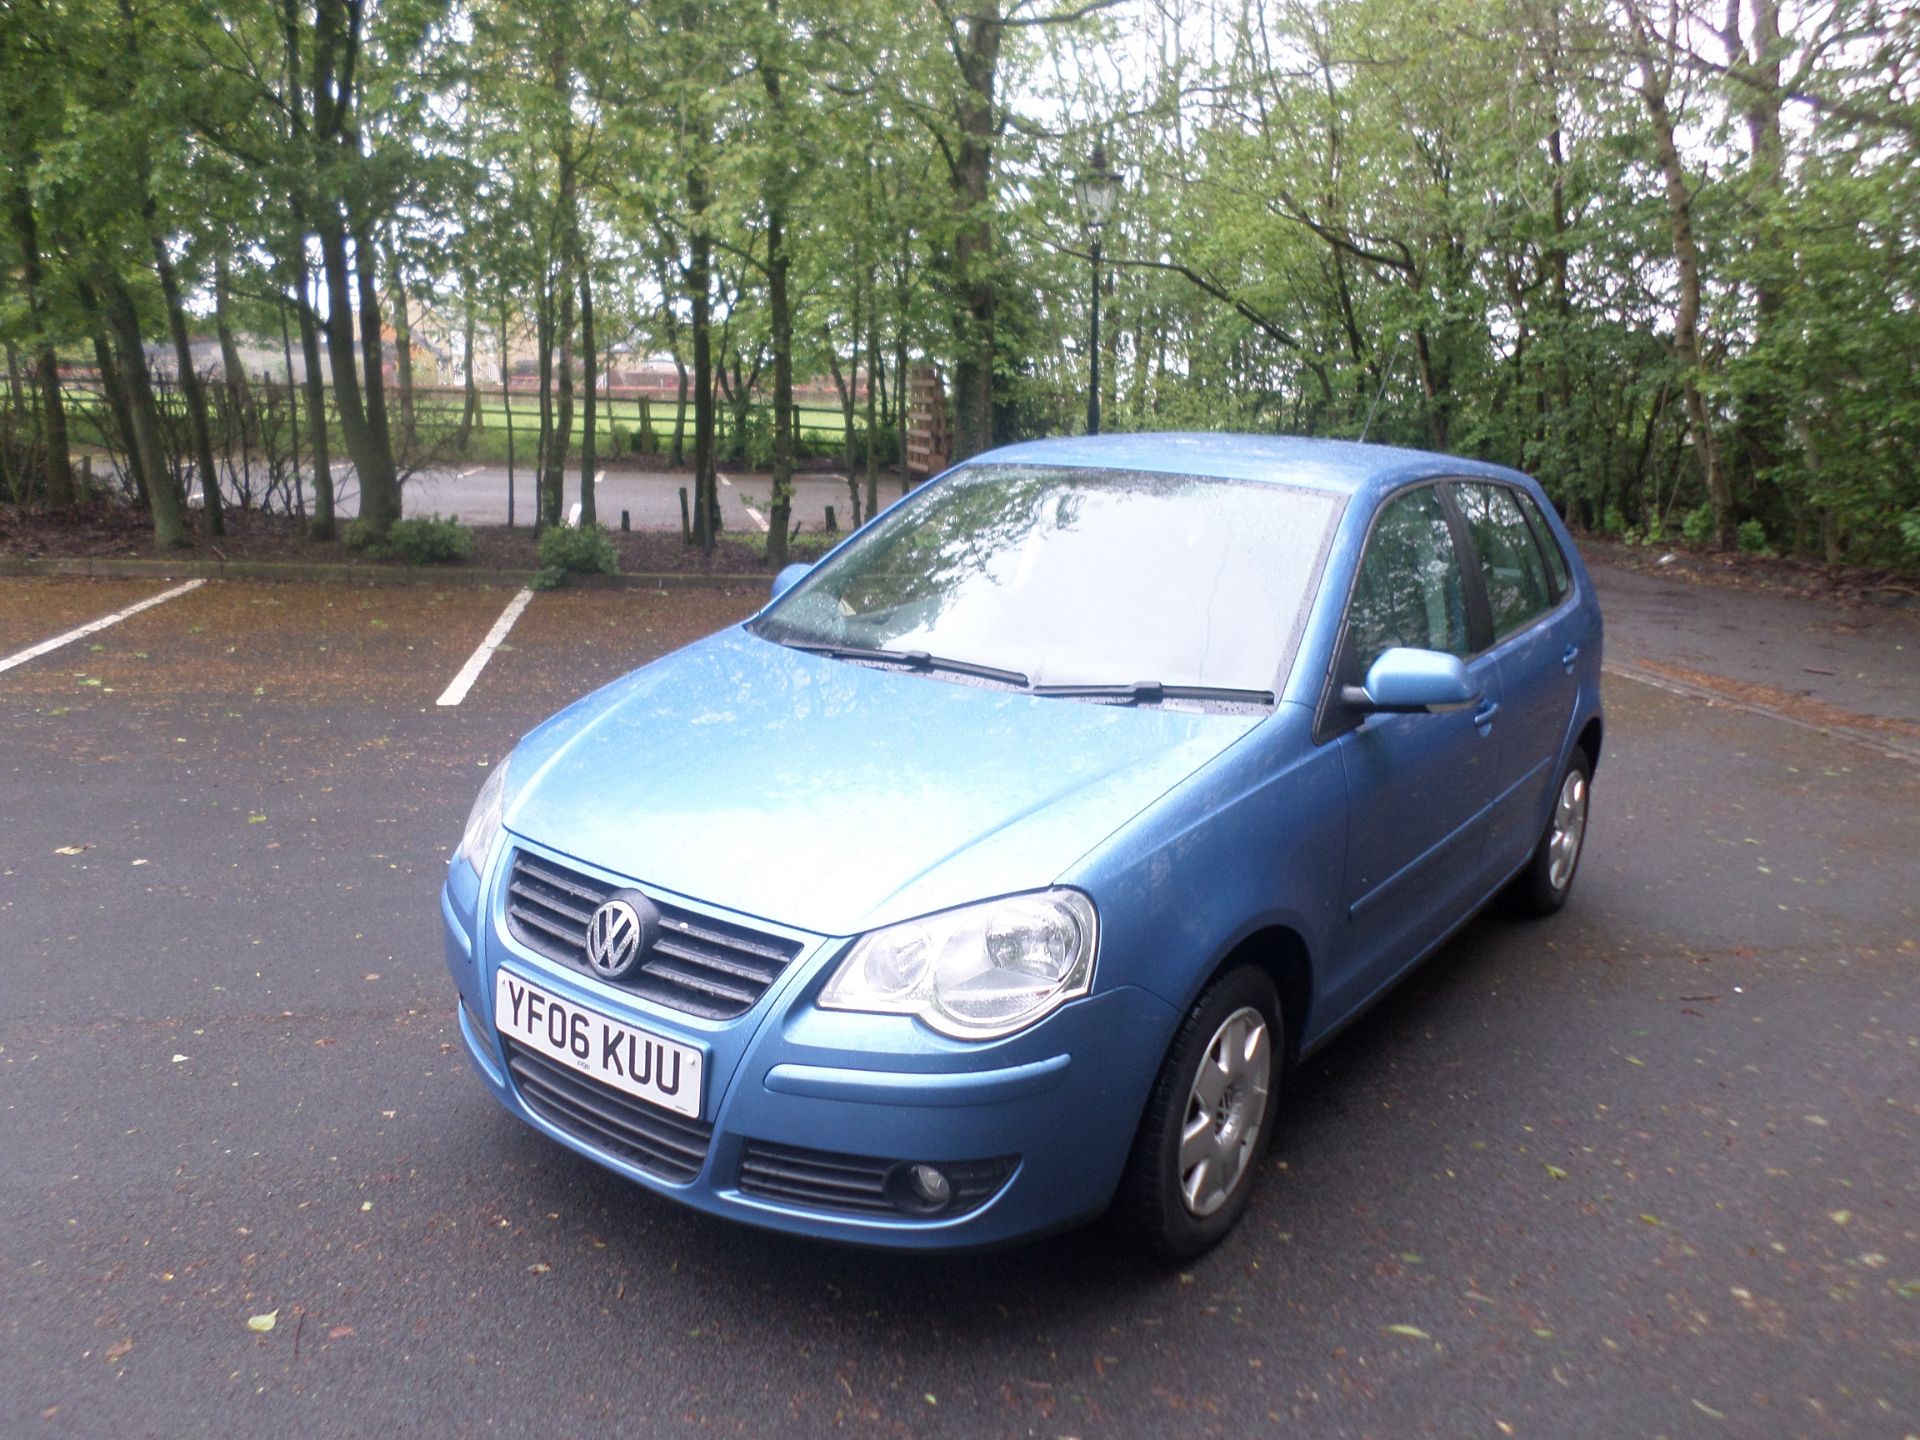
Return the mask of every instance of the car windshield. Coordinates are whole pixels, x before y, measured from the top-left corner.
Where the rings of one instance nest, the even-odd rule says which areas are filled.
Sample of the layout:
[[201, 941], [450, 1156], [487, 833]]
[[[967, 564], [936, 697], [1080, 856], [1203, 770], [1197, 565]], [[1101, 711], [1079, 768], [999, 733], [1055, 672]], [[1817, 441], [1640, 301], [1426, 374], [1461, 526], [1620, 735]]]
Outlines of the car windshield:
[[1037, 685], [1134, 685], [1274, 692], [1292, 647], [1338, 499], [1328, 494], [1266, 482], [1051, 466], [983, 465], [963, 468], [908, 499], [806, 576], [751, 628], [762, 637], [791, 645], [904, 652], [1013, 673]]

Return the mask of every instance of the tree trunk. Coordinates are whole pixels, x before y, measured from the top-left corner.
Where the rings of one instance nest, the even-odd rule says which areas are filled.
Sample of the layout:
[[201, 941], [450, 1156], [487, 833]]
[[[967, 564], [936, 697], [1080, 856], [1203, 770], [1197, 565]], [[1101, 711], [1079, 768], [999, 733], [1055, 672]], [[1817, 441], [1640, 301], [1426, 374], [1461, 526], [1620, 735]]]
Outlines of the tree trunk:
[[[351, 294], [352, 289], [344, 226], [337, 216], [326, 213], [315, 226], [321, 245], [328, 306], [324, 329], [332, 395], [347, 451], [356, 471], [361, 498], [360, 519], [376, 537], [384, 535], [397, 515], [397, 478], [383, 427], [377, 432], [369, 421], [360, 386]], [[376, 494], [381, 498], [378, 508], [369, 507]]]
[[34, 373], [43, 408], [46, 441], [45, 450], [46, 497], [49, 504], [65, 509], [75, 504], [76, 492], [71, 470], [69, 438], [56, 354], [54, 349], [37, 240], [37, 228], [25, 164], [16, 156], [8, 189], [10, 214], [20, 270], [20, 278], [35, 332]]
[[1684, 393], [1695, 452], [1705, 483], [1712, 512], [1714, 549], [1725, 551], [1734, 548], [1731, 487], [1715, 443], [1712, 412], [1701, 384], [1702, 364], [1698, 336], [1701, 301], [1700, 260], [1692, 229], [1692, 198], [1676, 144], [1674, 123], [1667, 102], [1666, 86], [1650, 57], [1642, 57], [1643, 97], [1652, 125], [1657, 153], [1663, 174], [1673, 253], [1681, 291], [1674, 324], [1674, 349], [1681, 363]]
[[392, 232], [390, 227], [387, 234], [389, 294], [395, 334], [396, 375], [401, 413], [400, 455], [410, 457], [414, 454], [416, 434], [415, 415], [415, 379], [413, 370], [409, 302]]
[[964, 19], [964, 36], [952, 36], [963, 79], [957, 102], [958, 135], [949, 176], [959, 222], [953, 250], [957, 329], [952, 420], [952, 459], [959, 460], [993, 446], [993, 418], [996, 290], [992, 238], [993, 143], [998, 129], [995, 93], [997, 63], [1004, 31], [998, 0], [982, 0], [977, 11]]
[[694, 424], [695, 514], [693, 518], [694, 541], [710, 553], [721, 529], [718, 507], [714, 423], [715, 417], [711, 325], [711, 241], [704, 218], [710, 196], [705, 175], [696, 167], [688, 171], [687, 195], [693, 218], [690, 240], [690, 264], [687, 278], [692, 304]]
[[[232, 470], [231, 442], [234, 436], [239, 436], [243, 461], [257, 443], [244, 364], [240, 356], [230, 322], [230, 262], [225, 249], [216, 253], [215, 314], [216, 331], [222, 358], [222, 400], [226, 418], [224, 433], [229, 445], [227, 459], [230, 474]], [[243, 469], [242, 494], [248, 490], [251, 481]]]
[[869, 519], [878, 509], [878, 444], [877, 393], [881, 387], [878, 366], [879, 327], [878, 316], [877, 269], [870, 264], [867, 271], [868, 308], [866, 337], [867, 381], [866, 409], [865, 514]]
[[685, 448], [685, 436], [689, 395], [689, 373], [684, 362], [676, 350], [674, 357], [677, 375], [676, 415], [671, 446], [671, 464], [677, 468], [684, 466]]
[[319, 542], [331, 541], [338, 535], [327, 410], [327, 386], [322, 373], [319, 324], [310, 295], [310, 270], [301, 244], [296, 312], [299, 327], [304, 369], [303, 386], [307, 400], [313, 494], [313, 507], [308, 529], [309, 539]]
[[186, 408], [209, 534], [217, 536], [226, 533], [218, 470], [213, 455], [205, 393], [199, 376], [194, 369], [186, 316], [174, 270], [163, 239], [152, 230], [150, 201], [149, 226], [150, 242], [165, 304], [179, 372], [179, 381]]
[[535, 491], [535, 532], [539, 532], [546, 523], [545, 480], [553, 434], [553, 379], [554, 303], [552, 277], [550, 270], [542, 277], [542, 288], [536, 315], [536, 341], [538, 353], [538, 429], [534, 471]]
[[788, 563], [788, 542], [794, 493], [793, 482], [794, 467], [792, 313], [788, 288], [790, 261], [785, 241], [786, 203], [783, 189], [776, 197], [770, 192], [767, 210], [769, 316], [774, 369], [773, 400], [774, 411], [772, 471], [767, 552], [769, 567], [777, 571]]
[[574, 295], [571, 276], [563, 261], [559, 282], [557, 405], [555, 432], [548, 453], [542, 487], [542, 526], [564, 523], [564, 479], [565, 463], [572, 444], [574, 401]]
[[133, 411], [125, 380], [114, 357], [105, 324], [105, 314], [97, 290], [83, 275], [75, 278], [76, 295], [90, 319], [90, 334], [105, 397], [127, 464], [128, 477], [143, 504], [146, 499], [148, 482], [135, 437]]
[[360, 518], [376, 537], [383, 536], [402, 515], [402, 495], [391, 442], [385, 395], [384, 343], [378, 289], [378, 251], [369, 228], [362, 226], [355, 234], [354, 258], [359, 306], [359, 333], [362, 353], [367, 425], [386, 463], [377, 479], [361, 476]]
[[111, 266], [101, 266], [95, 276], [104, 299], [103, 314], [119, 352], [120, 372], [127, 387], [133, 443], [147, 488], [147, 500], [153, 521], [156, 547], [163, 550], [184, 547], [191, 544], [180, 491], [173, 481], [160, 443], [155, 404], [146, 364], [144, 344], [136, 308], [123, 278]]
[[595, 486], [598, 375], [591, 279], [588, 269], [579, 252], [577, 235], [575, 245], [580, 287], [582, 346], [585, 370], [584, 428], [581, 445], [580, 494], [580, 524], [583, 528], [597, 525]]
[[507, 439], [507, 523], [510, 530], [515, 522], [515, 437], [511, 399], [511, 374], [509, 356], [509, 340], [510, 314], [503, 298], [500, 312], [499, 359], [504, 416]]
[[476, 315], [472, 294], [474, 281], [470, 274], [463, 277], [463, 363], [464, 401], [455, 444], [456, 451], [464, 455], [469, 444], [480, 407], [480, 399], [475, 369]]

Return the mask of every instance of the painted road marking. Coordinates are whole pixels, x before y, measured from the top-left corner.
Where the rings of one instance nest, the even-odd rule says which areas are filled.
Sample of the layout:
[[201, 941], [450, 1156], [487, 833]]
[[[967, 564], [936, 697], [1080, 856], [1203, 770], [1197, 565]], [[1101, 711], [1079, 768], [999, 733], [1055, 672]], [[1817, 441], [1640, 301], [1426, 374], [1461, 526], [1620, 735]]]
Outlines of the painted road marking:
[[[742, 504], [745, 511], [763, 533], [770, 533], [770, 525], [766, 518], [751, 504], [742, 497]], [[732, 488], [732, 482], [723, 474], [715, 473], [721, 484]]]
[[522, 588], [512, 599], [483, 640], [435, 703], [443, 707], [456, 706], [462, 702], [493, 654], [497, 650], [533, 597], [532, 589]]
[[204, 584], [204, 579], [193, 579], [113, 613], [0, 660], [0, 672], [6, 671], [120, 622], [136, 614], [193, 590]]

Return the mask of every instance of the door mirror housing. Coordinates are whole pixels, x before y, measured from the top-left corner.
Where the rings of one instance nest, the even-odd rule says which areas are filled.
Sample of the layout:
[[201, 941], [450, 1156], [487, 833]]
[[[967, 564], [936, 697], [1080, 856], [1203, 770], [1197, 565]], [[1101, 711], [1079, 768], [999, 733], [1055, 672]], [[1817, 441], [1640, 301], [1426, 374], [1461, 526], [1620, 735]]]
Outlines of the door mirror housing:
[[1468, 708], [1480, 698], [1480, 692], [1462, 659], [1444, 652], [1395, 646], [1382, 653], [1370, 667], [1364, 687], [1344, 686], [1341, 692], [1342, 703], [1370, 712], [1403, 714], [1452, 712]]
[[809, 572], [812, 566], [806, 563], [795, 562], [786, 566], [773, 578], [771, 589], [771, 598], [777, 600], [789, 589]]

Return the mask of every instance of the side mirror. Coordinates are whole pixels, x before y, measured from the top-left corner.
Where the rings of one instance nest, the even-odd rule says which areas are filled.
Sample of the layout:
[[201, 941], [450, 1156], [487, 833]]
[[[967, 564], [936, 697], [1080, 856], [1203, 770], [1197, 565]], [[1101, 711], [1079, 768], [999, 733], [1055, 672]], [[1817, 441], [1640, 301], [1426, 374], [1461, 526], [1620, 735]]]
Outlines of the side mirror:
[[771, 588], [771, 598], [776, 600], [807, 574], [812, 567], [808, 564], [795, 562], [786, 566], [774, 577]]
[[1444, 713], [1469, 708], [1481, 695], [1463, 661], [1455, 655], [1429, 650], [1398, 647], [1384, 651], [1370, 668], [1364, 687], [1343, 686], [1340, 697], [1344, 703], [1364, 710], [1386, 713]]

